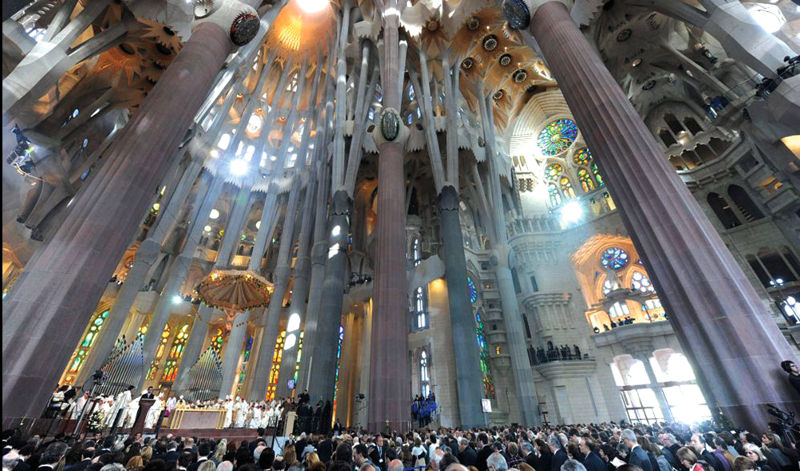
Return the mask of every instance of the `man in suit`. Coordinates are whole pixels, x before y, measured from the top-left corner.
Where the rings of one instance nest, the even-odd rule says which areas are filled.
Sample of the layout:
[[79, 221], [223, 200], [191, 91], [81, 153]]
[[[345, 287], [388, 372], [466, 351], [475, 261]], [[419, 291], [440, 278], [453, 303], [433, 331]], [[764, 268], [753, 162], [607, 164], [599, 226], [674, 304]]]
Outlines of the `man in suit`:
[[69, 447], [63, 442], [58, 441], [56, 442], [50, 443], [40, 457], [38, 471], [54, 471], [56, 468], [64, 457]]
[[83, 448], [81, 451], [81, 461], [73, 464], [64, 468], [64, 471], [84, 471], [91, 462], [94, 452], [94, 448]]
[[477, 462], [477, 453], [469, 444], [469, 440], [463, 436], [458, 439], [458, 450], [457, 457], [460, 463], [466, 466], [474, 466]]
[[639, 445], [634, 432], [630, 429], [624, 429], [620, 435], [625, 446], [631, 450], [629, 456], [628, 463], [639, 467], [644, 471], [654, 471], [647, 452]]
[[477, 467], [479, 471], [487, 471], [487, 459], [494, 451], [489, 445], [489, 439], [487, 434], [482, 432], [478, 434], [478, 445], [482, 447], [477, 453], [477, 458], [475, 466]]
[[[561, 437], [555, 434], [551, 434], [548, 438], [548, 445], [553, 455], [551, 462], [551, 471], [560, 471], [562, 465], [568, 460], [568, 456], [564, 448], [566, 438], [562, 443]], [[653, 471], [651, 470], [644, 470], [647, 471]]]
[[141, 398], [148, 399], [154, 399], [153, 388], [152, 386], [149, 386], [146, 391], [141, 396]]
[[197, 461], [194, 462], [187, 467], [187, 471], [196, 471], [199, 466], [204, 462], [209, 460], [212, 452], [207, 442], [203, 441], [198, 446], [198, 456]]
[[[177, 451], [178, 445], [176, 441], [169, 441], [166, 447], [166, 451], [162, 454], [157, 457], [164, 461], [168, 469], [174, 468], [180, 456], [180, 452]], [[156, 459], [155, 455], [152, 459]]]
[[660, 433], [658, 437], [659, 442], [662, 446], [662, 453], [670, 465], [677, 470], [683, 469], [675, 453], [674, 445], [677, 445], [677, 441], [674, 435], [670, 433]]
[[530, 442], [526, 441], [521, 444], [520, 449], [526, 463], [536, 470], [540, 465], [540, 461], [534, 450], [534, 446]]
[[706, 448], [706, 442], [701, 434], [696, 433], [692, 435], [689, 445], [701, 459], [705, 461], [715, 469], [719, 471], [724, 469], [723, 465], [720, 462], [717, 457]]
[[582, 438], [579, 443], [580, 450], [584, 457], [583, 464], [587, 471], [607, 471], [607, 466], [599, 456], [597, 453], [597, 445], [592, 439]]

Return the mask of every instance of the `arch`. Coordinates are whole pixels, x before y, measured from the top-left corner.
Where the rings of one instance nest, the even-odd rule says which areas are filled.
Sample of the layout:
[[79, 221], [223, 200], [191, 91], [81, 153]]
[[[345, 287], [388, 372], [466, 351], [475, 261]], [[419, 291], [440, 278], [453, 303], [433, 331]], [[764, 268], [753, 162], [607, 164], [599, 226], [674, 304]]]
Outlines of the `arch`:
[[683, 122], [686, 128], [690, 132], [695, 135], [703, 131], [703, 129], [693, 117], [686, 117]]
[[728, 195], [736, 206], [742, 216], [748, 221], [754, 221], [763, 218], [764, 215], [745, 190], [740, 185], [730, 185], [727, 190]]
[[418, 361], [419, 369], [420, 387], [420, 391], [423, 397], [428, 397], [430, 393], [430, 356], [426, 348], [422, 348], [420, 352]]
[[727, 201], [718, 194], [712, 192], [707, 195], [707, 202], [725, 229], [730, 229], [741, 225], [741, 223], [735, 214], [731, 209]]
[[674, 135], [676, 135], [682, 131], [684, 131], [684, 128], [680, 121], [677, 119], [675, 115], [671, 113], [668, 113], [664, 115], [663, 119], [666, 125], [667, 125]]

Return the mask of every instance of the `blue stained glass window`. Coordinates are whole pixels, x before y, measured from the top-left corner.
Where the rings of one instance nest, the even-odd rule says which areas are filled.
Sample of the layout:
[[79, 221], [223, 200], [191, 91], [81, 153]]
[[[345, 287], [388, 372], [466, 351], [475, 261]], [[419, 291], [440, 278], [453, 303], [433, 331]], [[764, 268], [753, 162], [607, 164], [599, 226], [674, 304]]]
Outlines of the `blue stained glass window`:
[[629, 260], [628, 254], [622, 248], [616, 247], [611, 247], [603, 252], [601, 260], [601, 264], [603, 268], [610, 268], [614, 270], [618, 270], [626, 266]]
[[549, 156], [554, 156], [560, 154], [570, 147], [577, 137], [578, 131], [576, 123], [572, 119], [564, 118], [549, 123], [540, 133], [537, 139], [538, 146], [543, 154]]
[[473, 280], [469, 275], [467, 279], [469, 292], [470, 302], [475, 303], [476, 302], [478, 298], [478, 294]]
[[575, 154], [573, 158], [573, 162], [577, 165], [581, 166], [584, 165], [588, 165], [592, 159], [592, 156], [588, 148], [585, 147], [578, 150]]

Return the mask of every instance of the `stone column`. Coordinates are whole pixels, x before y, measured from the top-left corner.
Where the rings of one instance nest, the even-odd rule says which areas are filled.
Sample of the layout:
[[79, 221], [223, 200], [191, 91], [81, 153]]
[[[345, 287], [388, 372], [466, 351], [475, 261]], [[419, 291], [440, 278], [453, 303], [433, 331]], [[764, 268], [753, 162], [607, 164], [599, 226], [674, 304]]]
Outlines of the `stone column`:
[[[200, 223], [200, 218], [205, 222], [211, 209], [208, 213], [201, 213], [199, 218], [193, 227], [181, 254], [173, 265], [165, 287], [155, 307], [143, 346], [143, 356], [146, 366], [152, 361], [159, 344], [161, 334], [170, 316], [173, 296], [179, 295], [179, 290], [183, 283], [190, 268], [199, 237], [203, 227]], [[240, 188], [235, 198], [232, 210], [227, 222], [225, 231], [214, 268], [227, 266], [233, 252], [234, 246], [239, 240], [242, 226], [246, 220], [247, 210], [249, 206], [249, 188]], [[199, 330], [195, 340], [199, 338], [201, 343], [204, 339], [208, 320], [201, 325], [196, 325]], [[200, 307], [201, 311], [211, 309], [206, 305]], [[191, 355], [186, 357], [186, 350], [181, 358], [192, 359]], [[194, 363], [182, 363], [190, 368]], [[200, 318], [212, 315], [205, 313]], [[142, 384], [146, 378], [142, 377]], [[196, 330], [193, 325], [192, 331]]]
[[562, 91], [619, 207], [626, 226], [644, 259], [682, 347], [692, 362], [712, 411], [717, 405], [736, 425], [755, 430], [764, 429], [770, 417], [766, 412], [765, 404], [773, 404], [785, 410], [798, 410], [800, 403], [779, 366], [780, 360], [798, 357], [768, 314], [754, 289], [689, 191], [674, 170], [636, 111], [561, 3], [547, 1], [534, 12], [531, 29]]
[[178, 146], [232, 47], [228, 31], [213, 23], [202, 23], [196, 27], [188, 40], [111, 147], [98, 174], [76, 198], [70, 212], [53, 238], [40, 250], [41, 256], [28, 266], [5, 300], [3, 312], [3, 402], [3, 417], [40, 416], [63, 369], [60, 361], [42, 362], [41, 358], [69, 358], [106, 286], [107, 280], [127, 247], [151, 198], [153, 190]]
[[313, 349], [310, 356], [303, 355], [309, 363], [308, 384], [306, 385], [314, 403], [319, 399], [332, 401], [335, 384], [334, 375], [336, 364], [336, 351], [338, 340], [338, 331], [341, 317], [346, 276], [345, 272], [347, 260], [347, 240], [350, 229], [349, 220], [352, 208], [352, 201], [345, 191], [340, 190], [334, 193], [328, 224], [327, 259], [322, 287], [315, 333], [313, 337], [304, 336], [304, 344], [313, 343]]
[[373, 321], [370, 366], [370, 396], [367, 428], [374, 432], [384, 430], [387, 424], [394, 429], [404, 431], [410, 429], [410, 403], [411, 397], [408, 346], [408, 292], [407, 288], [405, 223], [406, 218], [404, 174], [404, 138], [400, 139], [391, 122], [399, 119], [397, 112], [401, 107], [401, 98], [397, 81], [403, 78], [399, 54], [399, 13], [396, 0], [384, 1], [383, 18], [383, 47], [379, 49], [383, 58], [382, 85], [384, 92], [384, 110], [381, 120], [382, 136], [385, 140], [379, 143], [378, 178], [378, 208], [376, 234]]
[[250, 316], [250, 310], [237, 315], [233, 321], [233, 326], [229, 334], [222, 363], [222, 372], [223, 376], [221, 386], [219, 393], [219, 398], [224, 399], [227, 395], [231, 394], [235, 378], [237, 371], [237, 367], [242, 350], [242, 346], [246, 336], [247, 328], [247, 323]]
[[[318, 196], [315, 191], [316, 185], [315, 179], [312, 178], [309, 182], [304, 201], [302, 226], [300, 231], [298, 253], [293, 272], [294, 277], [290, 305], [289, 319], [296, 314], [299, 320], [296, 330], [290, 331], [287, 323], [287, 335], [294, 333], [299, 336], [301, 325], [306, 309], [306, 299], [309, 294], [311, 265], [310, 251], [312, 239], [312, 232], [314, 220], [315, 202]], [[288, 387], [288, 381], [294, 377], [299, 344], [299, 340], [296, 344], [283, 350], [276, 393], [276, 397], [288, 397], [291, 393]]]
[[[99, 333], [79, 375], [76, 384], [83, 384], [95, 370], [101, 367], [111, 353], [115, 343], [120, 334], [137, 295], [145, 283], [145, 279], [161, 251], [161, 247], [165, 240], [169, 230], [175, 223], [188, 194], [202, 167], [199, 162], [192, 161], [189, 167], [182, 177], [169, 204], [164, 207], [162, 217], [155, 227], [137, 249], [133, 264], [102, 328]], [[129, 343], [134, 339], [128, 338]]]
[[453, 333], [453, 344], [458, 393], [458, 403], [461, 426], [466, 428], [485, 424], [485, 419], [481, 409], [482, 387], [482, 376], [472, 308], [468, 298], [467, 285], [467, 274], [459, 212], [459, 201], [456, 189], [449, 185], [443, 188], [439, 195], [437, 203], [441, 220], [441, 237], [444, 243], [445, 278], [447, 283], [450, 316]]
[[250, 400], [261, 400], [265, 398], [269, 380], [269, 375], [272, 364], [271, 357], [274, 350], [275, 342], [279, 332], [280, 317], [283, 301], [289, 280], [291, 250], [294, 244], [295, 237], [294, 230], [296, 208], [300, 191], [300, 182], [295, 179], [289, 198], [281, 236], [277, 263], [273, 274], [274, 280], [274, 288], [264, 320], [264, 328], [258, 353], [257, 366], [251, 387]]
[[538, 400], [532, 370], [527, 353], [527, 343], [524, 336], [524, 327], [509, 265], [510, 248], [507, 241], [506, 222], [504, 209], [502, 203], [501, 185], [496, 161], [497, 155], [494, 148], [495, 139], [493, 111], [491, 102], [487, 104], [488, 100], [481, 95], [479, 105], [484, 126], [489, 174], [489, 189], [492, 197], [494, 230], [495, 235], [492, 260], [503, 310], [502, 314], [509, 354], [522, 421], [526, 426], [537, 425], [541, 422], [537, 410]]
[[[231, 392], [235, 379], [243, 342], [246, 337], [247, 327], [247, 322], [251, 315], [251, 310], [236, 316], [228, 340], [223, 359], [222, 375], [223, 374], [222, 386], [220, 390], [219, 396], [222, 400]], [[266, 242], [272, 234], [274, 228], [271, 223], [272, 219], [275, 215], [276, 188], [271, 185], [263, 207], [259, 227], [253, 249], [248, 266], [248, 270], [259, 274], [262, 259], [266, 248]]]

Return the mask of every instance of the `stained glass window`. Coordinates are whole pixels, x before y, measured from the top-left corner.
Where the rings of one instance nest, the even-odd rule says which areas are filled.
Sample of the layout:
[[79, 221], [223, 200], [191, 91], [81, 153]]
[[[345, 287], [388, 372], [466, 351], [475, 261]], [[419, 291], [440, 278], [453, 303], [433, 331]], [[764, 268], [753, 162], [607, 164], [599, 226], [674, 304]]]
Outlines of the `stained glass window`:
[[422, 287], [418, 287], [415, 291], [415, 303], [416, 325], [416, 329], [423, 329], [427, 327], [426, 311], [425, 306], [425, 301], [424, 292]]
[[609, 314], [612, 320], [621, 317], [626, 317], [630, 315], [629, 308], [625, 302], [615, 302], [609, 310]]
[[540, 133], [537, 140], [537, 144], [544, 155], [552, 156], [557, 155], [566, 150], [577, 139], [578, 129], [573, 120], [565, 118], [554, 121], [548, 124]]
[[469, 293], [469, 297], [471, 302], [474, 303], [476, 302], [478, 298], [478, 294], [473, 280], [472, 278], [468, 276], [467, 280]]
[[299, 333], [298, 347], [295, 366], [295, 369], [293, 377], [296, 383], [298, 378], [301, 359], [302, 353], [303, 344], [304, 330]]
[[489, 398], [495, 398], [495, 388], [491, 371], [488, 361], [489, 357], [488, 350], [488, 345], [485, 338], [485, 333], [482, 320], [481, 321], [480, 311], [475, 313], [476, 327], [476, 335], [479, 347], [479, 351], [481, 370], [483, 375], [484, 393], [484, 397]]
[[421, 261], [421, 257], [420, 240], [417, 236], [413, 241], [412, 250], [412, 255], [414, 266], [418, 266]]
[[557, 181], [560, 176], [561, 176], [563, 172], [563, 168], [559, 163], [554, 163], [547, 166], [544, 171], [545, 179], [549, 181], [553, 182]]
[[548, 196], [549, 202], [551, 207], [559, 207], [562, 201], [562, 197], [558, 189], [554, 183], [550, 183], [548, 186]]
[[654, 292], [655, 290], [649, 278], [640, 272], [637, 271], [633, 274], [631, 283], [631, 287], [633, 290], [640, 291], [644, 293], [650, 292]]
[[603, 268], [610, 268], [615, 270], [619, 270], [627, 265], [629, 258], [628, 254], [621, 248], [617, 247], [613, 247], [605, 250], [603, 253], [601, 260], [601, 264]]
[[221, 354], [221, 350], [224, 340], [224, 333], [223, 329], [217, 329], [216, 334], [212, 338], [210, 346], [213, 350], [215, 354], [219, 356]]
[[184, 324], [178, 332], [172, 344], [165, 366], [161, 381], [162, 385], [165, 383], [170, 383], [174, 381], [177, 373], [179, 362], [182, 356], [185, 345], [189, 335], [189, 324]]
[[154, 358], [152, 362], [148, 371], [147, 377], [148, 381], [154, 379], [161, 359], [166, 349], [166, 346], [170, 337], [171, 333], [169, 325], [167, 324], [162, 332], [161, 339]]
[[428, 361], [428, 353], [423, 349], [420, 355], [419, 365], [420, 369], [420, 379], [421, 393], [423, 397], [428, 397], [430, 390], [430, 379]]
[[559, 187], [565, 199], [570, 199], [575, 197], [575, 193], [571, 183], [568, 177], [564, 176], [559, 180]]
[[85, 335], [78, 348], [74, 358], [69, 367], [67, 381], [72, 381], [76, 377], [72, 376], [79, 372], [105, 321], [109, 314], [110, 310], [105, 310], [96, 316], [90, 325], [88, 332]]
[[573, 161], [576, 165], [581, 166], [588, 165], [592, 160], [592, 156], [588, 148], [585, 147], [580, 149], [575, 153], [573, 157]]
[[577, 172], [578, 178], [582, 188], [584, 192], [590, 192], [595, 190], [596, 186], [592, 176], [586, 168], [580, 168]]
[[332, 417], [336, 417], [337, 397], [339, 389], [339, 382], [340, 362], [342, 350], [344, 333], [344, 328], [340, 324], [339, 329], [337, 352], [336, 358], [337, 358], [335, 374], [335, 386], [333, 402], [332, 409]]
[[599, 169], [596, 163], [592, 163], [591, 168], [592, 172], [599, 187], [600, 187], [604, 186], [604, 182], [603, 178], [600, 173]]
[[271, 365], [267, 392], [265, 400], [270, 401], [275, 398], [275, 394], [276, 390], [282, 357], [283, 348], [286, 337], [286, 331], [282, 331], [276, 342]]
[[252, 336], [248, 336], [243, 357], [242, 365], [240, 370], [239, 377], [236, 388], [238, 393], [240, 392], [245, 380], [247, 371], [247, 363], [249, 359], [252, 349], [254, 339]]

